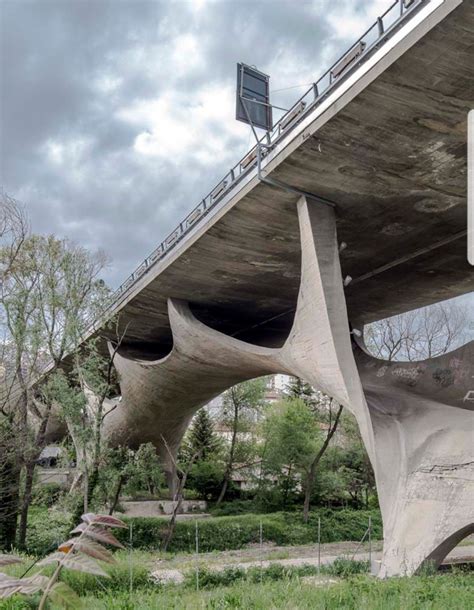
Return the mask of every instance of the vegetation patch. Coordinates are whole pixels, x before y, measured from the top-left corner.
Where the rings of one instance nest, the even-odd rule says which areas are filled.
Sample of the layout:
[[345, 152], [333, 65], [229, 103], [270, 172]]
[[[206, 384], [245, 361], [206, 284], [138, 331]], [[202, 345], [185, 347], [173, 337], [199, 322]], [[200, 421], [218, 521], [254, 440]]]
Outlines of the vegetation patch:
[[[207, 518], [199, 521], [199, 545], [202, 552], [242, 549], [249, 544], [259, 543], [261, 523], [263, 541], [283, 545], [295, 545], [306, 544], [318, 541], [318, 518], [321, 519], [321, 543], [362, 539], [367, 528], [370, 515], [372, 522], [372, 538], [377, 539], [382, 537], [382, 525], [379, 511], [359, 511], [344, 509], [342, 510], [323, 510], [311, 513], [308, 522], [304, 523], [300, 512], [280, 512], [263, 515], [248, 514], [236, 516]], [[133, 525], [133, 549], [160, 550], [163, 535], [167, 527], [167, 521], [160, 518], [143, 518], [125, 519]], [[193, 552], [195, 548], [196, 525], [194, 520], [177, 522], [173, 538], [169, 547], [171, 552]], [[122, 533], [123, 541], [128, 534]]]

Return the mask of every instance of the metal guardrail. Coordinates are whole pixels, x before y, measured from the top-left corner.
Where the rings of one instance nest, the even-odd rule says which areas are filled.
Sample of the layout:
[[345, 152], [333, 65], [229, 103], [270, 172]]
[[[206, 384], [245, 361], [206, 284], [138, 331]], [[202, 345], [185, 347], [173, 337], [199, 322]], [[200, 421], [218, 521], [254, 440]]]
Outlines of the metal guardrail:
[[[393, 35], [400, 25], [412, 16], [420, 5], [425, 4], [431, 0], [396, 0], [336, 62], [312, 85], [274, 125], [272, 131], [264, 135], [259, 142], [266, 145], [261, 154], [266, 155], [278, 143], [288, 136], [298, 123], [320, 104], [354, 69], [362, 64]], [[223, 197], [257, 166], [257, 144], [238, 161], [217, 185], [158, 246], [133, 272], [111, 296], [107, 311], [117, 306], [127, 295], [132, 287], [141, 278], [159, 261], [163, 259], [219, 202]], [[96, 330], [97, 322], [91, 320], [86, 336]]]

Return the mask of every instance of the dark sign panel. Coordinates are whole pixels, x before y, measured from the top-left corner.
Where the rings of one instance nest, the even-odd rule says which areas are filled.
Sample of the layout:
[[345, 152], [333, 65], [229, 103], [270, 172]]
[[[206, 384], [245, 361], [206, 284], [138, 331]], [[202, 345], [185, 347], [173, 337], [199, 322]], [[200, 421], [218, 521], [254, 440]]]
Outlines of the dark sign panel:
[[237, 85], [236, 108], [236, 119], [268, 131], [272, 129], [272, 111], [269, 101], [269, 76], [264, 74], [253, 68], [241, 63], [237, 65]]

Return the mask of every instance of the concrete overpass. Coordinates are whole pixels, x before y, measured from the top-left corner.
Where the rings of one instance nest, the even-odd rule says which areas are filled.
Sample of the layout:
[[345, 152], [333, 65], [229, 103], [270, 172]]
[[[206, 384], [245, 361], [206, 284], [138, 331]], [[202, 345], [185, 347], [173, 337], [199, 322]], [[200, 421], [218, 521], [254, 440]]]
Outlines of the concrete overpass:
[[[282, 372], [298, 375], [327, 392], [355, 414], [375, 471], [384, 522], [385, 546], [381, 575], [415, 572], [427, 558], [439, 563], [458, 540], [474, 529], [473, 455], [474, 430], [471, 393], [474, 388], [474, 344], [468, 344], [453, 354], [419, 364], [384, 363], [371, 358], [351, 338], [348, 324], [360, 328], [366, 323], [474, 290], [473, 269], [466, 260], [466, 115], [473, 105], [474, 4], [468, 0], [404, 0], [397, 2], [349, 53], [355, 58], [341, 70], [348, 56], [339, 61], [287, 114], [266, 141], [260, 171], [252, 150], [118, 290], [112, 307], [127, 334], [116, 360], [123, 398], [103, 424], [110, 443], [154, 441], [172, 483], [174, 476], [173, 457], [194, 411], [230, 385], [263, 374]], [[289, 190], [267, 183], [268, 179], [294, 187]]]

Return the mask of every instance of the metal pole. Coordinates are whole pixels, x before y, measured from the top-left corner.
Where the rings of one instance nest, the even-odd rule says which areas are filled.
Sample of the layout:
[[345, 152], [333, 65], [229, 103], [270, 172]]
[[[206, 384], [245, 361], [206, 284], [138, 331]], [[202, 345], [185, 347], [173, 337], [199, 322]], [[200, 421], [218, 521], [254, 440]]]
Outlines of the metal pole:
[[130, 522], [129, 533], [129, 592], [130, 596], [132, 595], [133, 591], [133, 577], [132, 560], [133, 538], [133, 522]]
[[260, 549], [260, 581], [262, 584], [263, 574], [263, 528], [262, 519], [260, 519], [259, 533]]
[[196, 519], [195, 526], [195, 540], [196, 562], [196, 590], [199, 591], [199, 561], [198, 557], [199, 553], [199, 537], [198, 522]]
[[318, 574], [320, 574], [321, 560], [321, 520], [319, 516], [318, 518]]
[[371, 570], [371, 564], [372, 566], [371, 559], [372, 552], [371, 539], [371, 517], [369, 514], [369, 530], [368, 534], [369, 550], [369, 570]]

